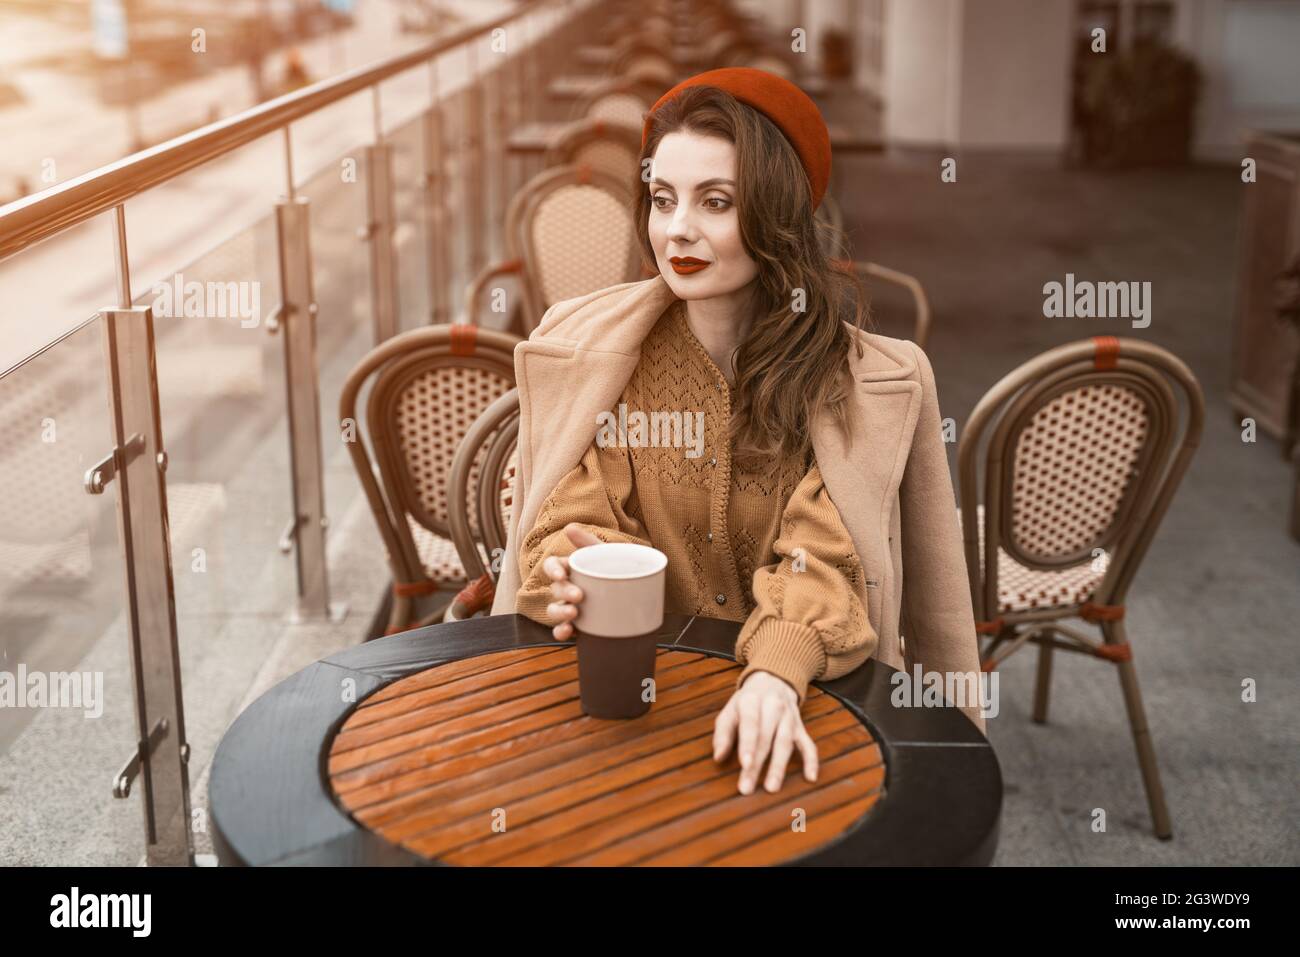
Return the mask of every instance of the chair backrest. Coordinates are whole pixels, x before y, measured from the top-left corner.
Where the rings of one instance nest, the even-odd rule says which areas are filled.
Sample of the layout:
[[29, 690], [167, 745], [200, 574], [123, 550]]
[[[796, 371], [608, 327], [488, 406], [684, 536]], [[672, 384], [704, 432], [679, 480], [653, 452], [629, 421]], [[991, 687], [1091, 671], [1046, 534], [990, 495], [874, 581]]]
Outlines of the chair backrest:
[[[1103, 558], [1093, 550], [1104, 549], [1105, 573], [1089, 600], [1095, 604], [1119, 606], [1199, 442], [1204, 418], [1204, 399], [1197, 379], [1180, 359], [1155, 344], [1126, 337], [1095, 336], [1051, 349], [1018, 367], [995, 384], [976, 406], [963, 430], [958, 449], [960, 497], [965, 555], [977, 620], [989, 620], [997, 615], [999, 548], [1016, 562], [1031, 569], [1058, 571]], [[988, 433], [982, 493], [976, 479], [978, 446]], [[978, 507], [984, 505], [984, 549], [980, 555]]]
[[618, 77], [608, 79], [589, 90], [575, 102], [572, 119], [598, 119], [613, 123], [621, 123], [638, 131], [638, 143], [644, 115], [667, 89], [657, 81], [632, 77]]
[[642, 278], [633, 223], [633, 179], [584, 164], [563, 164], [538, 173], [516, 192], [508, 204], [505, 221], [505, 242], [508, 260], [485, 269], [469, 283], [466, 293], [467, 315], [476, 322], [489, 287], [504, 274], [518, 275], [522, 300], [521, 327], [525, 334], [532, 331], [552, 303], [608, 286]]
[[725, 47], [717, 56], [718, 61], [721, 66], [748, 66], [752, 60], [761, 54], [761, 50], [756, 43], [746, 40], [740, 40]]
[[792, 66], [783, 58], [768, 52], [763, 52], [752, 58], [744, 65], [769, 72], [788, 80], [795, 81], [795, 74]]
[[517, 465], [517, 445], [519, 421], [519, 400], [517, 388], [512, 388], [488, 405], [467, 431], [453, 459], [448, 481], [451, 537], [469, 578], [474, 580], [486, 574], [495, 582], [500, 569], [496, 558], [504, 553]]
[[643, 49], [657, 52], [670, 57], [674, 47], [675, 31], [672, 21], [669, 17], [651, 14], [641, 9], [634, 17], [631, 23], [617, 33], [617, 40], [613, 42], [614, 62], [620, 62], [630, 53], [638, 49]]
[[628, 58], [619, 71], [622, 75], [634, 80], [647, 80], [653, 83], [657, 83], [668, 91], [677, 81], [677, 69], [669, 58], [656, 53], [641, 53]]
[[834, 259], [848, 257], [850, 253], [847, 238], [844, 231], [844, 222], [842, 210], [830, 191], [824, 193], [821, 203], [813, 213], [819, 242], [826, 255]]
[[[914, 321], [910, 339], [923, 349], [927, 348], [929, 331], [931, 326], [931, 312], [928, 297], [920, 280], [909, 274], [875, 263], [863, 261], [833, 260], [831, 261], [842, 268], [852, 268], [859, 276], [869, 280], [900, 286], [910, 294], [913, 303]], [[874, 283], [867, 282], [868, 289]]]
[[595, 290], [641, 278], [641, 260], [634, 227], [634, 196], [631, 183], [589, 166], [566, 165], [547, 170], [530, 181], [520, 224], [521, 256], [527, 278], [524, 294], [532, 300], [524, 313], [529, 333], [553, 303], [589, 293]]
[[[440, 536], [450, 537], [450, 504], [447, 498], [447, 481], [457, 448], [475, 419], [494, 400], [514, 387], [513, 347], [521, 340], [512, 334], [465, 324], [431, 326], [400, 333], [370, 352], [351, 372], [340, 395], [340, 418], [350, 453], [388, 551], [396, 581], [410, 584], [426, 579], [411, 528], [412, 521]], [[366, 408], [364, 437], [357, 412], [358, 395], [368, 381], [370, 385]], [[373, 448], [373, 458], [366, 446], [366, 437]], [[477, 534], [477, 518], [470, 523]]]
[[640, 153], [640, 139], [638, 131], [620, 123], [609, 123], [602, 120], [585, 119], [569, 125], [548, 150], [545, 156], [546, 167], [570, 164], [580, 166], [584, 164], [607, 173], [617, 179], [630, 183], [639, 182], [638, 158]]

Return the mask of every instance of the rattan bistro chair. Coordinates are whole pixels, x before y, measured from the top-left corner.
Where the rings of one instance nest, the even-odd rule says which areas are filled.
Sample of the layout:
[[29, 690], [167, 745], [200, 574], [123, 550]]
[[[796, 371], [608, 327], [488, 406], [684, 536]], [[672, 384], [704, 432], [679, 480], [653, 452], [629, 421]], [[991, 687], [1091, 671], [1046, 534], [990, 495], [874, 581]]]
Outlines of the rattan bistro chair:
[[[412, 625], [414, 598], [465, 585], [468, 576], [452, 541], [446, 482], [456, 450], [475, 419], [494, 400], [514, 387], [513, 349], [520, 339], [511, 334], [464, 324], [428, 326], [398, 334], [370, 352], [351, 372], [340, 395], [339, 415], [345, 439], [383, 540], [393, 580], [393, 598], [387, 634], [441, 619], [449, 600], [441, 602], [431, 614]], [[368, 382], [364, 437], [357, 412], [359, 394]], [[367, 451], [366, 437], [374, 452]]]
[[[978, 402], [960, 438], [958, 453], [963, 540], [978, 632], [991, 638], [981, 657], [983, 670], [992, 671], [1028, 641], [1040, 646], [1032, 719], [1046, 721], [1053, 652], [1059, 649], [1088, 655], [1116, 666], [1157, 837], [1170, 838], [1172, 831], [1124, 621], [1124, 601], [1131, 582], [1198, 445], [1205, 413], [1200, 385], [1182, 360], [1154, 344], [1131, 338], [1096, 336], [1049, 350], [1006, 375]], [[1076, 617], [1101, 628], [1100, 640], [1061, 623]], [[976, 480], [978, 446], [988, 432], [982, 495]], [[1180, 398], [1187, 415], [1180, 430]]]
[[621, 123], [612, 123], [597, 119], [586, 119], [569, 124], [544, 155], [544, 164], [547, 168], [569, 164], [580, 166], [585, 164], [605, 172], [619, 180], [629, 183], [639, 182], [640, 135], [638, 131]]
[[901, 287], [912, 297], [914, 320], [911, 339], [925, 351], [927, 347], [931, 324], [931, 309], [924, 287], [915, 276], [877, 263], [851, 260], [848, 254], [849, 246], [845, 232], [842, 211], [832, 194], [828, 192], [814, 214], [817, 222], [818, 239], [824, 251], [835, 266], [851, 268], [862, 278], [869, 280], [884, 282]]
[[449, 513], [451, 536], [471, 583], [455, 597], [443, 620], [461, 620], [491, 607], [495, 592], [494, 584], [499, 573], [504, 552], [513, 499], [520, 409], [518, 391], [516, 387], [505, 393], [489, 405], [471, 425], [453, 458], [448, 484]]
[[533, 330], [552, 303], [641, 278], [640, 252], [635, 238], [632, 184], [590, 165], [567, 165], [545, 170], [530, 180], [514, 197], [507, 212], [507, 244], [512, 258], [489, 266], [473, 280], [467, 292], [469, 318], [476, 319], [490, 282], [511, 273], [519, 278], [524, 299], [520, 331], [526, 335]]
[[571, 119], [600, 119], [612, 123], [622, 123], [640, 132], [645, 112], [669, 89], [658, 80], [636, 76], [628, 77], [617, 76], [608, 78], [588, 91], [574, 103]]
[[868, 288], [872, 284], [869, 280], [874, 280], [900, 286], [910, 294], [913, 304], [914, 321], [911, 338], [923, 350], [927, 348], [929, 334], [931, 323], [931, 315], [928, 297], [920, 281], [912, 275], [875, 263], [863, 261], [832, 260], [837, 266], [854, 270], [862, 278], [866, 279]]

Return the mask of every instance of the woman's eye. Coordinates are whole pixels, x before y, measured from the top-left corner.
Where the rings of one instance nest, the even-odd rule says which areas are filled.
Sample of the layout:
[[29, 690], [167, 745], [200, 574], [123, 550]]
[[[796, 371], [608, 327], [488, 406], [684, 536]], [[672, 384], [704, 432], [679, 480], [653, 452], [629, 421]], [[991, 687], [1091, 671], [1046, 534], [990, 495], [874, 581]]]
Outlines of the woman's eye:
[[727, 199], [719, 197], [712, 197], [706, 200], [706, 204], [715, 202], [722, 205], [712, 206], [709, 208], [716, 210], [722, 210], [728, 208], [731, 204]]
[[659, 200], [662, 200], [666, 203], [670, 203], [673, 201], [662, 193], [657, 196], [650, 196], [650, 202], [654, 203], [655, 209], [663, 209], [663, 207], [659, 205]]

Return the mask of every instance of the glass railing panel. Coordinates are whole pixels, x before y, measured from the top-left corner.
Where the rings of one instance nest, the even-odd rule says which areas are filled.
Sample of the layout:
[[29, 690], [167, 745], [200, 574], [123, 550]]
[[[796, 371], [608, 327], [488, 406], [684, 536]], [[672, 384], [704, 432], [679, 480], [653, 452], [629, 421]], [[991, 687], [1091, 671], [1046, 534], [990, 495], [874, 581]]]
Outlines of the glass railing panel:
[[[112, 449], [101, 321], [95, 317], [0, 379], [0, 669], [0, 865], [137, 865], [145, 852], [139, 784], [127, 800], [112, 797], [112, 783], [138, 741], [124, 597], [125, 576], [118, 534], [115, 485], [96, 496], [86, 493], [82, 477]], [[43, 321], [42, 313], [10, 310], [6, 302], [5, 329]]]
[[185, 173], [132, 199], [127, 205], [126, 227], [130, 260], [133, 297], [138, 298], [142, 288], [182, 271], [185, 267], [232, 238], [242, 234], [264, 219], [276, 200], [286, 191], [287, 178], [282, 135], [277, 133], [267, 135]]
[[[359, 164], [363, 158], [364, 146], [374, 141], [373, 96], [369, 89], [347, 97], [296, 121], [291, 126], [291, 134], [295, 183], [299, 186], [323, 173], [327, 166], [335, 170], [336, 175], [345, 175], [342, 166], [345, 160], [354, 157]], [[364, 190], [364, 179], [358, 179], [362, 190]]]
[[[359, 524], [366, 561], [383, 568], [383, 550], [368, 513], [358, 515], [354, 509], [366, 509], [339, 420], [339, 399], [345, 378], [374, 346], [374, 327], [372, 319], [369, 244], [358, 236], [367, 219], [365, 151], [347, 153], [358, 160], [356, 180], [343, 181], [338, 174], [343, 160], [328, 163], [322, 172], [305, 183], [298, 192], [309, 199], [315, 290], [319, 309], [317, 319], [317, 350], [326, 512], [330, 519], [329, 541], [353, 542], [355, 523]], [[330, 563], [332, 593], [342, 596], [353, 592], [352, 574], [333, 561]], [[361, 601], [354, 600], [347, 626], [353, 635], [362, 636], [367, 624]], [[364, 393], [359, 407], [364, 417]]]
[[430, 263], [427, 228], [430, 218], [430, 193], [423, 186], [424, 145], [422, 116], [418, 115], [386, 136], [392, 151], [394, 198], [396, 225], [393, 239], [397, 265], [399, 289], [399, 329], [410, 329], [428, 325], [431, 317], [430, 288]]
[[117, 304], [111, 214], [102, 214], [68, 229], [0, 262], [0, 375], [47, 347], [50, 343], [85, 324], [101, 307]]

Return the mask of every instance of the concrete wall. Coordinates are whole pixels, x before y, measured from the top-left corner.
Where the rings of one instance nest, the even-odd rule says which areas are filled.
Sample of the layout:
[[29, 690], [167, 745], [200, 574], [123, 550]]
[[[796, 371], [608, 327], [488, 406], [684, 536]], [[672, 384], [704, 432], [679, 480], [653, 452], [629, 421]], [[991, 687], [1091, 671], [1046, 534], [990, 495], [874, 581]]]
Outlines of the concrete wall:
[[901, 145], [1012, 149], [1059, 149], [1064, 146], [1068, 124], [1070, 39], [1073, 5], [1067, 0], [886, 0], [884, 89], [886, 138]]
[[1003, 148], [1059, 150], [1065, 146], [1069, 124], [1072, 4], [1063, 0], [966, 0], [962, 20], [957, 145], [966, 148]]
[[957, 85], [961, 67], [961, 16], [963, 0], [887, 0], [884, 15], [884, 132], [887, 141], [906, 145], [945, 146], [956, 142], [959, 98]]

